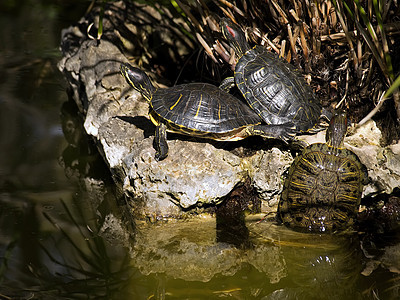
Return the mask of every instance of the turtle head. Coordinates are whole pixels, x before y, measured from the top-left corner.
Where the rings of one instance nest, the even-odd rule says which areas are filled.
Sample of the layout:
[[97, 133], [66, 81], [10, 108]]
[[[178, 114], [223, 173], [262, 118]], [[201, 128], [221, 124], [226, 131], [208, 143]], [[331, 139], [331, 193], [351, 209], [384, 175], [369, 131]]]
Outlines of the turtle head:
[[150, 101], [152, 96], [156, 89], [151, 82], [149, 77], [143, 71], [128, 64], [121, 64], [120, 69], [121, 73], [129, 84], [129, 85], [142, 94], [142, 95], [146, 100]]
[[250, 50], [250, 46], [246, 40], [245, 34], [244, 33], [239, 26], [235, 25], [232, 21], [226, 18], [222, 18], [220, 22], [221, 31], [225, 39], [229, 42], [230, 46], [234, 49], [236, 55], [239, 59], [246, 51]]
[[343, 111], [339, 110], [339, 111], [334, 112], [333, 117], [332, 117], [328, 128], [326, 134], [326, 141], [329, 146], [336, 147], [342, 147], [344, 142], [344, 138], [346, 134], [348, 125], [348, 121], [347, 116], [345, 111]]

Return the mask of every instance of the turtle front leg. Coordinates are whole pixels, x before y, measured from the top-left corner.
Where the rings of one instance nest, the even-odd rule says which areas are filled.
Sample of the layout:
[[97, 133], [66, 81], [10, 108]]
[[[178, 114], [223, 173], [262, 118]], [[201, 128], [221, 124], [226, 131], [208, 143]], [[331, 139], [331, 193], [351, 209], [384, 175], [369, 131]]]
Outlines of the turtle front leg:
[[227, 77], [220, 83], [219, 88], [227, 92], [228, 92], [234, 87], [235, 83], [234, 77]]
[[155, 158], [158, 162], [166, 158], [168, 154], [168, 146], [166, 136], [167, 135], [166, 130], [166, 125], [162, 123], [160, 123], [156, 128], [154, 142], [154, 147], [156, 151]]
[[259, 135], [266, 138], [272, 138], [279, 139], [287, 143], [292, 142], [294, 139], [297, 132], [295, 124], [288, 122], [290, 123], [286, 123], [277, 125], [271, 125], [273, 124], [268, 125], [262, 124], [249, 127], [247, 130], [248, 135]]

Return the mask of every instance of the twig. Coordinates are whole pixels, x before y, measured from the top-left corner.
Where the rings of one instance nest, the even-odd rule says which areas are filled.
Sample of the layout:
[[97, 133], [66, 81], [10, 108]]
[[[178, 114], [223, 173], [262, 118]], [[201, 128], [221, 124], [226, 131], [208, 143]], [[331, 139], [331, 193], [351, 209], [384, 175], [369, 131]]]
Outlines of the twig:
[[232, 9], [239, 14], [239, 15], [244, 17], [245, 15], [242, 11], [233, 4], [225, 0], [217, 0], [228, 7]]
[[338, 109], [345, 100], [347, 96], [348, 90], [350, 70], [351, 69], [347, 68], [346, 77], [345, 89], [345, 93], [342, 98], [336, 106], [335, 109]]
[[388, 98], [384, 98], [385, 94], [382, 94], [379, 100], [377, 105], [376, 105], [374, 109], [372, 109], [368, 115], [361, 120], [357, 125], [357, 127], [361, 126], [367, 122], [379, 111], [383, 104]]
[[178, 0], [175, 0], [176, 4], [178, 5], [191, 21], [196, 28], [201, 32], [203, 32], [203, 29], [201, 25], [197, 20], [192, 14], [190, 10], [186, 7], [187, 6]]
[[345, 21], [344, 21], [341, 5], [335, 1], [334, 2], [336, 9], [337, 15], [344, 31], [346, 39], [348, 43], [350, 50], [351, 55], [352, 53], [352, 58], [356, 71], [358, 68], [358, 62], [354, 48], [353, 43], [350, 36], [348, 28]]
[[213, 61], [217, 63], [217, 60], [213, 54], [212, 50], [211, 48], [203, 38], [197, 31], [196, 33], [196, 37], [205, 50], [207, 54], [211, 57]]
[[291, 48], [293, 55], [293, 57], [297, 65], [298, 65], [298, 59], [295, 47], [295, 39], [292, 33], [291, 25], [289, 24], [287, 24], [288, 35]]
[[289, 23], [288, 18], [285, 12], [284, 11], [279, 5], [276, 0], [271, 0], [272, 3], [274, 7], [277, 11], [281, 17], [282, 18], [282, 22], [280, 22], [284, 25], [288, 24]]

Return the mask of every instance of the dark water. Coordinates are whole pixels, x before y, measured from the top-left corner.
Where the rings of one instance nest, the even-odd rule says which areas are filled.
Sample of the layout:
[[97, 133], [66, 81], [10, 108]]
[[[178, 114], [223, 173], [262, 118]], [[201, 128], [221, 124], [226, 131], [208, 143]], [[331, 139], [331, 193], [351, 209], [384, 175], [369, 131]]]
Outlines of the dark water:
[[[274, 299], [397, 299], [400, 295], [400, 278], [398, 272], [400, 253], [396, 235], [375, 240], [385, 245], [379, 247], [357, 235], [338, 237], [299, 235], [278, 227], [271, 222], [249, 221], [247, 225], [252, 228], [247, 248], [237, 251], [224, 243], [217, 243], [212, 234], [207, 235], [206, 226], [199, 231], [206, 234], [207, 242], [188, 239], [201, 235], [191, 234], [190, 226], [179, 228], [179, 233], [170, 238], [179, 251], [169, 252], [150, 239], [135, 248], [133, 254], [115, 238], [114, 243], [108, 236], [103, 224], [110, 211], [118, 211], [117, 202], [110, 176], [90, 140], [77, 136], [80, 120], [72, 103], [68, 101], [65, 82], [56, 67], [60, 54], [58, 50], [61, 29], [78, 20], [84, 13], [90, 3], [81, 1], [42, 1], [2, 1], [0, 5], [0, 265], [0, 299]], [[190, 253], [191, 260], [186, 262], [184, 254]], [[223, 253], [222, 260], [215, 259]], [[374, 253], [365, 249], [377, 249]]]

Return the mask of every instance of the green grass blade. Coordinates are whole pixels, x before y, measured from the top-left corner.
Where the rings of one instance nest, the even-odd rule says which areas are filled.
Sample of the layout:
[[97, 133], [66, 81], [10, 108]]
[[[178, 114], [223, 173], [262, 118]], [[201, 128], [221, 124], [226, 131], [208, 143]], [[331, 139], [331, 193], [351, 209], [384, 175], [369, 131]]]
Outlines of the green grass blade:
[[394, 77], [392, 64], [391, 57], [389, 53], [389, 49], [384, 28], [383, 20], [382, 16], [381, 11], [383, 9], [383, 5], [379, 5], [378, 0], [373, 0], [373, 4], [378, 25], [378, 27], [382, 37], [382, 43], [383, 53], [386, 64], [386, 71], [390, 81], [393, 81]]
[[[364, 9], [361, 5], [359, 1], [360, 0], [354, 0], [355, 3], [363, 21], [367, 27], [368, 30], [374, 42], [374, 43], [379, 45], [377, 36], [375, 31]], [[383, 55], [382, 56], [383, 58]]]
[[400, 87], [400, 74], [393, 83], [388, 89], [385, 93], [384, 96], [384, 98], [387, 98], [391, 96], [396, 90], [397, 89]]
[[[345, 1], [343, 1], [343, 5], [350, 16], [354, 21], [355, 18], [353, 11], [350, 8]], [[336, 1], [334, 1], [335, 8], [336, 7], [338, 7]]]
[[100, 40], [103, 33], [103, 26], [104, 10], [105, 3], [103, 0], [103, 3], [100, 9], [99, 22], [97, 37], [98, 40]]

